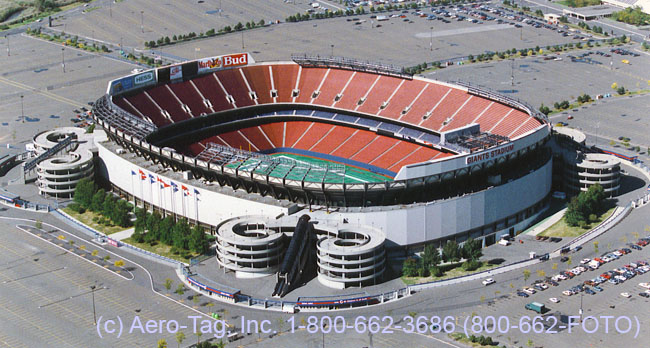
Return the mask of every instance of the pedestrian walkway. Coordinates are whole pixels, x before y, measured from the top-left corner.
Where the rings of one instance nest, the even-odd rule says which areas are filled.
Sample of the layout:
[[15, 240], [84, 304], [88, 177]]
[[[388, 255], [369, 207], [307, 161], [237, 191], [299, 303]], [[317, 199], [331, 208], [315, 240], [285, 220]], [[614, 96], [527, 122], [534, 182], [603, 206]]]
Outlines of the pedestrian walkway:
[[548, 217], [537, 224], [526, 232], [525, 233], [526, 235], [535, 236], [549, 228], [554, 224], [561, 220], [565, 213], [568, 208], [565, 208]]
[[134, 232], [135, 227], [134, 229], [133, 227], [119, 232], [114, 233], [110, 235], [111, 238], [120, 241], [129, 238]]

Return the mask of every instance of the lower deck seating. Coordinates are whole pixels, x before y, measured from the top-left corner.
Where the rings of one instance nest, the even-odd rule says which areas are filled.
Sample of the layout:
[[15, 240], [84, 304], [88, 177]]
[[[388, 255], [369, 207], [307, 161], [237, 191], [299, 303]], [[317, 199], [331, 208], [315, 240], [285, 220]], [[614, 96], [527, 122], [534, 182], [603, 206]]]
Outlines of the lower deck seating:
[[319, 158], [319, 154], [339, 158], [344, 162], [348, 160], [355, 161], [396, 172], [404, 165], [432, 159], [436, 157], [450, 155], [431, 148], [399, 139], [377, 134], [371, 131], [331, 124], [299, 121], [289, 121], [285, 122], [275, 122], [257, 126], [249, 127], [216, 135], [201, 141], [201, 148], [189, 146], [195, 156], [197, 150], [201, 150], [205, 144], [210, 142], [238, 149], [260, 152], [271, 152], [275, 149], [290, 148], [306, 151]]

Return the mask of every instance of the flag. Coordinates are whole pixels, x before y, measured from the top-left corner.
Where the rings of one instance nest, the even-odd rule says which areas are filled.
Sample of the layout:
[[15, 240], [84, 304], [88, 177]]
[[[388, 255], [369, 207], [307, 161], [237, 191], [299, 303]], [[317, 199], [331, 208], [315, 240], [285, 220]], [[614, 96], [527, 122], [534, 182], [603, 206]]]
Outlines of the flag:
[[189, 190], [186, 186], [182, 185], [181, 184], [181, 188], [183, 192], [184, 196], [189, 196], [191, 195]]
[[173, 188], [173, 192], [177, 192], [178, 190], [177, 184], [172, 181], [170, 181], [170, 183]]
[[140, 169], [139, 170], [140, 178], [141, 180], [145, 180], [146, 178], [146, 176], [144, 172]]
[[171, 186], [164, 181], [165, 180], [160, 179], [160, 177], [158, 177], [157, 180], [160, 184], [161, 182], [161, 188], [166, 188]]
[[156, 182], [156, 181], [153, 175], [151, 174], [149, 174], [150, 183], [152, 184]]
[[133, 175], [131, 176], [136, 175], [135, 171], [131, 170], [131, 175]]
[[200, 200], [199, 199], [198, 197], [200, 193], [197, 189], [194, 189], [194, 192], [196, 201]]

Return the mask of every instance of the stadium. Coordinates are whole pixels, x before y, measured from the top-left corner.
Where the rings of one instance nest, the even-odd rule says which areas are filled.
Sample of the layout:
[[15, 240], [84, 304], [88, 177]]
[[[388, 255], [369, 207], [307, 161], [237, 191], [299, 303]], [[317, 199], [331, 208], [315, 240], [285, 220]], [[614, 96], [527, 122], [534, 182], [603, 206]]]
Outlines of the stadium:
[[[106, 131], [109, 141], [98, 143], [100, 170], [113, 189], [139, 204], [200, 223], [219, 237], [219, 226], [233, 218], [254, 215], [271, 219], [308, 213], [314, 221], [370, 227], [384, 233], [387, 255], [412, 252], [431, 242], [438, 246], [449, 239], [461, 243], [470, 237], [481, 239], [488, 246], [504, 235], [514, 235], [532, 223], [547, 208], [552, 178], [552, 155], [547, 145], [552, 129], [546, 117], [524, 103], [477, 86], [432, 80], [410, 75], [403, 68], [345, 58], [295, 55], [287, 62], [256, 62], [248, 52], [199, 59], [137, 73], [109, 82], [106, 94], [96, 101], [93, 108], [94, 121]], [[257, 266], [241, 261], [249, 270]]]

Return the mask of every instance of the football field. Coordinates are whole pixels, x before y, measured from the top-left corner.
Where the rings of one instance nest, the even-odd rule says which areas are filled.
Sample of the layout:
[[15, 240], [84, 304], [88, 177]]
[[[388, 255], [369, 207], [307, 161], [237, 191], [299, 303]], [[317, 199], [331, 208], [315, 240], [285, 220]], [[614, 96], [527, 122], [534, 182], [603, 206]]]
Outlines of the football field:
[[[280, 160], [280, 164], [272, 165], [269, 163], [264, 163], [254, 157], [247, 160], [239, 166], [239, 170], [246, 171], [253, 171], [260, 174], [269, 175], [273, 177], [285, 178], [289, 180], [303, 180], [306, 182], [322, 182], [331, 184], [342, 183], [354, 184], [365, 183], [372, 183], [392, 181], [392, 178], [379, 173], [375, 173], [365, 169], [317, 158], [287, 153], [278, 153], [269, 155]], [[227, 166], [236, 166], [234, 162]]]

